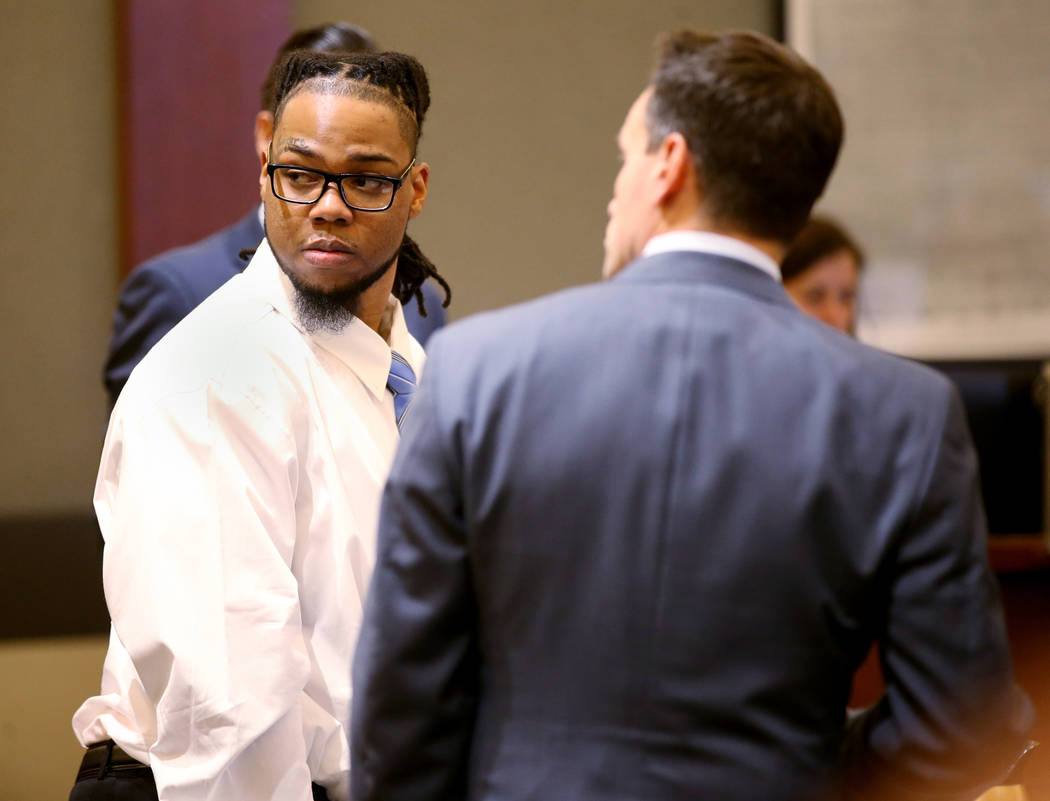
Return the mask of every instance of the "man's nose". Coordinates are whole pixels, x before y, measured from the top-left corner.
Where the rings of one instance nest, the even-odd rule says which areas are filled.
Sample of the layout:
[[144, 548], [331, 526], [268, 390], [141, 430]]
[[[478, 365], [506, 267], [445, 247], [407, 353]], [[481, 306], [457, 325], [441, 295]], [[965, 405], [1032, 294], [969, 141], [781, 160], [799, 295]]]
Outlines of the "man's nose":
[[342, 199], [339, 188], [335, 183], [331, 182], [325, 187], [321, 197], [311, 206], [311, 218], [329, 221], [340, 220], [351, 220], [353, 212]]

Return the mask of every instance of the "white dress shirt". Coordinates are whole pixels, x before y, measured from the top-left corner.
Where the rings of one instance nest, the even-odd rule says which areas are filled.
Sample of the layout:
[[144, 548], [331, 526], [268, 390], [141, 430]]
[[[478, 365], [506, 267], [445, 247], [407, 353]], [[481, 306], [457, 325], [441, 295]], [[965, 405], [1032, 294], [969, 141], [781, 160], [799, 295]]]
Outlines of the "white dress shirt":
[[744, 262], [759, 269], [773, 277], [778, 283], [782, 280], [779, 266], [773, 258], [751, 245], [736, 238], [705, 231], [681, 230], [657, 235], [650, 239], [643, 248], [641, 256], [645, 257], [669, 251], [693, 251], [716, 254]]
[[243, 274], [230, 280], [160, 341], [133, 373], [112, 414], [93, 499], [105, 542], [103, 577], [112, 624], [100, 695], [87, 699], [74, 716], [73, 727], [83, 745], [110, 738], [153, 769], [161, 801], [311, 801], [311, 780], [324, 785], [333, 801], [348, 798], [349, 759], [350, 667], [374, 557], [379, 498], [398, 439], [391, 393], [385, 389], [393, 347], [420, 373], [424, 352], [406, 330], [400, 304], [391, 298], [384, 321], [390, 344], [357, 318], [340, 333], [305, 333], [293, 310], [294, 290], [264, 240]]

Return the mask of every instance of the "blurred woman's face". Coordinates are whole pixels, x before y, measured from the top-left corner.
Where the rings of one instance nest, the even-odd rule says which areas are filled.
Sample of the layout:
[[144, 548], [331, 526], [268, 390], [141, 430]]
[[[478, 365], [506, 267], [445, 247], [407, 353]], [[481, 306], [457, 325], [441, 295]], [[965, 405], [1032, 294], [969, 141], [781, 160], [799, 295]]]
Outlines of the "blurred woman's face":
[[859, 276], [859, 266], [851, 251], [844, 249], [834, 252], [813, 263], [809, 268], [785, 282], [785, 288], [796, 304], [806, 313], [848, 334], [853, 334], [856, 321], [856, 305]]

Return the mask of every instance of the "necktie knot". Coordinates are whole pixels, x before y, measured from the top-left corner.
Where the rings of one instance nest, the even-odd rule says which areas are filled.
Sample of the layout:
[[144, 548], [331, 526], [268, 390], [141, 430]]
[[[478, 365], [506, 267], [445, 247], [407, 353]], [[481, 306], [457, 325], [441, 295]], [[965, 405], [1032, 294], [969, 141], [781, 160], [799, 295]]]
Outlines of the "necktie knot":
[[406, 360], [397, 351], [391, 351], [391, 366], [387, 384], [388, 390], [393, 394], [396, 424], [400, 427], [411, 400], [411, 396], [416, 388], [416, 377], [413, 370]]

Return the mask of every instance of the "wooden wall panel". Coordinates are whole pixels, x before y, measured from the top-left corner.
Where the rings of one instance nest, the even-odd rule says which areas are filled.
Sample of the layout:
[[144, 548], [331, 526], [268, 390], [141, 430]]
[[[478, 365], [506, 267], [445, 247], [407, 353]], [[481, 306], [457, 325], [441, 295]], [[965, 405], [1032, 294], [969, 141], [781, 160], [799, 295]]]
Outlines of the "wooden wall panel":
[[252, 152], [252, 124], [259, 105], [259, 88], [275, 52], [289, 32], [287, 0], [118, 0], [120, 67], [119, 82], [121, 125], [119, 148], [121, 171], [121, 267], [123, 272], [160, 251], [195, 240], [234, 221], [258, 199], [258, 167]]

